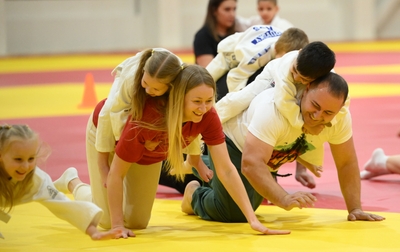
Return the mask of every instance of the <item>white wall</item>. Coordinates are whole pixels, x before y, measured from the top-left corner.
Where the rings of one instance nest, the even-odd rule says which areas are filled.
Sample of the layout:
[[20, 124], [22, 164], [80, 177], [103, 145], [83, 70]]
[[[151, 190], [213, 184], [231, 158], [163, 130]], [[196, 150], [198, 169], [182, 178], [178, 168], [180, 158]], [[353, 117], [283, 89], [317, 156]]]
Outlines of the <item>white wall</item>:
[[[203, 25], [208, 0], [52, 0], [0, 0], [0, 55], [50, 54], [55, 53], [122, 52], [138, 50], [149, 47], [163, 47], [171, 49], [191, 49], [194, 34]], [[339, 41], [387, 39], [400, 38], [400, 0], [279, 0], [280, 16], [287, 19], [307, 33], [311, 40], [321, 40], [326, 42]], [[238, 7], [237, 14], [244, 17], [257, 15], [256, 6], [256, 0], [238, 0]]]

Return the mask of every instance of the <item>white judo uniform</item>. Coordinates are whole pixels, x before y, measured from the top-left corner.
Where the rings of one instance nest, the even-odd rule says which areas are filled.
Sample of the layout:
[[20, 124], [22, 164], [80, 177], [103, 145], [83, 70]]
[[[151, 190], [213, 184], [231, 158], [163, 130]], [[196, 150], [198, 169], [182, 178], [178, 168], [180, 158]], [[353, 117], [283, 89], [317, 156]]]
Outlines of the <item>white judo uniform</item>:
[[[89, 225], [92, 224], [97, 226], [103, 213], [103, 211], [96, 205], [90, 202], [75, 200], [71, 200], [64, 194], [56, 189], [49, 175], [39, 168], [37, 166], [34, 172], [32, 189], [18, 202], [15, 205], [25, 204], [31, 202], [37, 202], [41, 204], [51, 211], [55, 216], [68, 222], [80, 230], [85, 233]], [[11, 216], [4, 212], [0, 211], [0, 220], [7, 223]]]
[[257, 25], [249, 28], [243, 32], [238, 32], [222, 40], [218, 45], [218, 55], [208, 64], [206, 68], [214, 79], [216, 81], [228, 72], [227, 79], [227, 84], [229, 92], [235, 92], [245, 87], [249, 77], [275, 57], [275, 53], [273, 48], [275, 43], [279, 38], [283, 31], [272, 26], [266, 25]]

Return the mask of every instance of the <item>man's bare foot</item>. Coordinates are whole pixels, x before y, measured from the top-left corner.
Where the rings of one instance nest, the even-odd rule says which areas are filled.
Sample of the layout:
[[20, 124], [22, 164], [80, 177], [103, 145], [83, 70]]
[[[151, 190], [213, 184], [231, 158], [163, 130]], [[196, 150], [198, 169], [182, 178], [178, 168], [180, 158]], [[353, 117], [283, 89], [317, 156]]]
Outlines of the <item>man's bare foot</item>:
[[191, 205], [192, 199], [193, 194], [196, 189], [200, 187], [200, 183], [199, 182], [194, 180], [194, 181], [189, 182], [186, 187], [184, 192], [183, 199], [181, 205], [181, 211], [189, 215], [193, 215], [194, 213], [193, 209]]
[[368, 179], [387, 174], [391, 174], [391, 172], [387, 169], [386, 165], [387, 157], [384, 152], [381, 148], [379, 148], [374, 150], [370, 159], [366, 162], [364, 166], [364, 170], [360, 172], [360, 175], [361, 179]]

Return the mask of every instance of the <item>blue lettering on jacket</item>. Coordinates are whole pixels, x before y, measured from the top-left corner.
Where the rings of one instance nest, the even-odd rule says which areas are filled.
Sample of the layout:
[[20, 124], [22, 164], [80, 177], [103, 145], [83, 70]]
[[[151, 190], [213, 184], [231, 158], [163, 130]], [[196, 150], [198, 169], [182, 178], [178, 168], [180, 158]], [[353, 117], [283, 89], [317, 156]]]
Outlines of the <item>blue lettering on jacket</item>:
[[254, 27], [252, 28], [256, 31], [260, 30], [260, 28], [265, 28], [267, 31], [253, 39], [251, 42], [251, 43], [255, 45], [264, 40], [270, 38], [276, 37], [281, 35], [282, 33], [278, 31], [273, 30], [273, 28], [269, 26], [265, 26], [263, 27]]

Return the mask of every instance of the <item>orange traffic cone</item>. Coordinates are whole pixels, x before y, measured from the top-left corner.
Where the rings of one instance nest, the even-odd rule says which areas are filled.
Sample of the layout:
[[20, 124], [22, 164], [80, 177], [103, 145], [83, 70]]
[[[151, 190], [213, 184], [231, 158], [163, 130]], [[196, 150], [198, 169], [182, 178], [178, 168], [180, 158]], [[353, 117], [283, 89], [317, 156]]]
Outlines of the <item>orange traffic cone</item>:
[[95, 91], [94, 80], [92, 73], [87, 73], [86, 77], [85, 78], [84, 92], [81, 104], [77, 107], [80, 108], [94, 108], [97, 104], [97, 100]]

